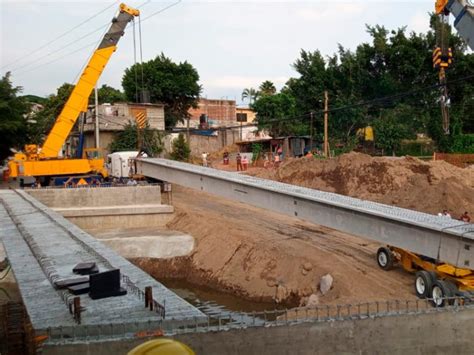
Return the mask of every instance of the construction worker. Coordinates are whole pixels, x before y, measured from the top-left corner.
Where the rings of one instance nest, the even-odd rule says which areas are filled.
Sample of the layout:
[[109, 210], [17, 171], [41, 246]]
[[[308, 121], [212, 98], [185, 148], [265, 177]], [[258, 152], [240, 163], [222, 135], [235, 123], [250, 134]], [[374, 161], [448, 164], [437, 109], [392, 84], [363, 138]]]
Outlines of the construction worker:
[[467, 211], [466, 211], [460, 216], [459, 220], [467, 223], [470, 223], [471, 219], [470, 216], [469, 216]]
[[170, 339], [162, 338], [148, 341], [136, 347], [129, 352], [128, 351], [128, 355], [191, 355], [195, 355], [194, 351], [186, 345], [180, 342]]
[[248, 159], [246, 155], [245, 154], [242, 158], [242, 166], [244, 171], [246, 171], [248, 167], [248, 163], [249, 163]]
[[451, 216], [446, 208], [445, 210], [444, 208], [443, 212], [439, 213], [438, 212], [438, 216], [443, 217], [451, 218]]
[[241, 153], [237, 153], [236, 160], [237, 167], [237, 171], [241, 171], [243, 170], [242, 165], [242, 158], [240, 154]]
[[204, 167], [208, 167], [208, 163], [207, 158], [208, 158], [208, 154], [207, 152], [203, 152], [202, 155], [202, 163]]
[[277, 169], [279, 167], [280, 161], [280, 155], [278, 154], [277, 153], [274, 157], [274, 165]]

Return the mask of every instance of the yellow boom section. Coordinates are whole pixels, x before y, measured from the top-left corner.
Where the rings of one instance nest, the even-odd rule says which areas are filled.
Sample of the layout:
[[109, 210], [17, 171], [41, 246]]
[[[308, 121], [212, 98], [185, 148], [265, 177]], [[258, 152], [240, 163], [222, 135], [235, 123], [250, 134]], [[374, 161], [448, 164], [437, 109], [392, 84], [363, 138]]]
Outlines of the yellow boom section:
[[117, 42], [123, 34], [126, 26], [134, 17], [139, 15], [139, 11], [129, 7], [121, 3], [119, 15], [113, 19], [111, 27], [105, 35], [99, 46], [90, 59], [78, 82], [74, 88], [62, 111], [57, 119], [51, 131], [45, 141], [39, 154], [40, 159], [49, 158], [56, 158], [61, 148], [68, 136], [81, 112], [86, 110], [89, 97], [91, 93], [116, 47]]
[[95, 51], [81, 77], [77, 84], [74, 88], [62, 111], [57, 119], [44, 144], [41, 151], [40, 156], [46, 158], [52, 158], [57, 157], [59, 151], [67, 138], [79, 115], [87, 105], [88, 100], [90, 95], [112, 54], [115, 50], [117, 46], [113, 46], [101, 49]]

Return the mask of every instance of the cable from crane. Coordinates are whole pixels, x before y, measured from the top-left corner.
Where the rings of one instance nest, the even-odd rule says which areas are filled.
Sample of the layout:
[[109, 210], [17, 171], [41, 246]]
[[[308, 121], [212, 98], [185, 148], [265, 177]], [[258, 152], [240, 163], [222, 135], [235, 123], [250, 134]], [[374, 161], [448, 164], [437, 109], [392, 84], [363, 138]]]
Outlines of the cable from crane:
[[143, 54], [142, 47], [142, 41], [141, 22], [141, 17], [140, 15], [138, 19], [139, 23], [139, 43], [140, 57], [141, 75], [141, 79], [142, 103], [148, 102], [149, 101], [145, 96], [144, 74]]
[[136, 38], [135, 19], [133, 19], [133, 40], [134, 60], [134, 64], [135, 84], [135, 102], [137, 103], [139, 102], [138, 97], [138, 82], [137, 65]]

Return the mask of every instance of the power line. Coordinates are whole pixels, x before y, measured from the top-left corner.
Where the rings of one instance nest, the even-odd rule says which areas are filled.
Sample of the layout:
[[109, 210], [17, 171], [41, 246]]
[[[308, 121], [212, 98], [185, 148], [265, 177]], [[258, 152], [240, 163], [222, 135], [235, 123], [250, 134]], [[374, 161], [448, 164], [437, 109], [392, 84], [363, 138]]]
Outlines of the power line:
[[26, 58], [30, 58], [31, 55], [45, 48], [51, 44], [64, 37], [70, 33], [98, 16], [106, 11], [120, 1], [117, 0], [105, 8], [88, 18], [72, 28], [53, 39], [37, 48], [9, 63], [0, 67], [0, 69], [2, 69], [9, 66], [13, 64], [17, 64]]
[[[80, 48], [58, 58], [36, 66], [25, 71], [20, 71], [18, 74], [18, 70], [26, 68], [30, 66], [40, 60], [62, 51], [67, 48], [76, 43], [111, 25], [109, 21], [107, 24], [103, 25], [71, 42], [68, 43], [62, 47], [48, 53], [34, 60], [19, 67], [11, 69], [17, 75], [22, 74], [38, 68], [55, 62], [66, 57], [84, 49], [89, 45]], [[143, 21], [161, 13], [174, 6], [181, 2], [181, 0], [178, 1], [159, 10], [146, 17]], [[143, 7], [151, 2], [151, 0], [148, 0], [137, 7]]]
[[143, 22], [158, 14], [159, 14], [177, 5], [183, 1], [181, 0], [179, 0], [153, 13], [141, 20]]
[[[324, 110], [313, 111], [297, 116], [268, 119], [264, 124], [265, 125], [272, 123], [276, 123], [289, 121], [293, 121], [307, 117], [312, 115], [337, 112], [357, 107], [368, 106], [377, 103], [382, 103], [386, 101], [392, 101], [421, 92], [425, 92], [428, 90], [438, 89], [440, 87], [447, 86], [469, 80], [474, 78], [474, 74], [471, 75], [455, 79], [445, 84], [436, 84], [417, 89], [402, 93], [387, 96], [364, 101], [354, 104], [331, 108], [326, 111]], [[226, 126], [224, 129], [240, 128], [240, 125], [234, 125], [232, 126]], [[172, 130], [175, 132], [185, 131], [187, 128], [176, 128]], [[258, 123], [251, 123], [246, 125], [247, 127], [258, 126]], [[204, 131], [213, 130], [214, 131], [224, 128], [217, 128], [213, 128], [205, 129]], [[191, 131], [203, 131], [202, 129], [191, 129]]]
[[96, 44], [98, 42], [96, 41], [89, 43], [86, 45], [68, 53], [62, 56], [52, 60], [45, 63], [40, 64], [34, 67], [16, 74], [16, 76], [20, 76], [24, 74], [32, 71], [44, 66], [48, 65], [64, 58], [81, 51], [91, 47], [91, 46]]

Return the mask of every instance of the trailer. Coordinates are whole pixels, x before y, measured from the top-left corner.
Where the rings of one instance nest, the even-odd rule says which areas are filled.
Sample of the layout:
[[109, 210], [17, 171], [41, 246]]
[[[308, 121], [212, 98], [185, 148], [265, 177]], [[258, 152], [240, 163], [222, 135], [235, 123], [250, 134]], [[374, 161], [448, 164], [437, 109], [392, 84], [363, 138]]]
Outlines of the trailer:
[[430, 299], [435, 307], [443, 307], [447, 305], [453, 305], [456, 301], [469, 302], [474, 298], [474, 270], [456, 267], [447, 263], [445, 263], [392, 246], [380, 247], [377, 252], [377, 263], [382, 269], [387, 271], [392, 269], [397, 265], [401, 266], [405, 271], [415, 274], [414, 288], [417, 297], [425, 299]]

